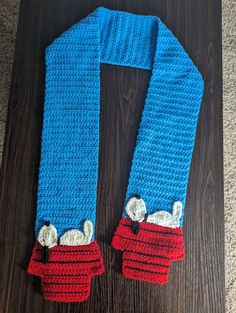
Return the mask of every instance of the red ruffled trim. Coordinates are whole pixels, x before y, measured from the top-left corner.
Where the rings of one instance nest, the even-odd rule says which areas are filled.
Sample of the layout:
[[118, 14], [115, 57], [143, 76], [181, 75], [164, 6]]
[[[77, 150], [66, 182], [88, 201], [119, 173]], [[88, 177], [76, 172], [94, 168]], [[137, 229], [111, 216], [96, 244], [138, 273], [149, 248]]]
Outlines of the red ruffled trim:
[[122, 218], [117, 228], [112, 241], [112, 247], [119, 250], [124, 251], [123, 256], [122, 272], [126, 277], [139, 280], [143, 280], [160, 284], [166, 284], [168, 281], [168, 277], [170, 270], [171, 262], [179, 260], [183, 260], [185, 256], [182, 228], [175, 228], [165, 227], [145, 222], [141, 222], [138, 234], [134, 234], [132, 230], [133, 221], [127, 218]]
[[41, 280], [42, 291], [46, 299], [61, 302], [80, 302], [89, 299], [91, 276], [99, 275], [104, 272], [104, 267], [103, 262], [98, 244], [94, 241], [88, 245], [78, 246], [66, 246], [60, 245], [49, 249], [49, 256], [47, 262], [43, 261], [42, 254], [43, 247], [37, 242], [35, 245], [28, 268], [28, 274], [39, 276]]

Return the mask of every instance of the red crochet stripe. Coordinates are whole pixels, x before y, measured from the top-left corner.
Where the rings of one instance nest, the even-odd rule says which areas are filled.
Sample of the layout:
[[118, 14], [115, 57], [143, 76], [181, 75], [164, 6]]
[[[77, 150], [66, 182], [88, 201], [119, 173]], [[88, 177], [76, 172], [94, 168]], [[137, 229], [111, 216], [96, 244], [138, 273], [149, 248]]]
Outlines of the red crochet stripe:
[[183, 234], [181, 228], [173, 228], [165, 227], [145, 222], [140, 223], [140, 230], [138, 234], [134, 234], [132, 231], [132, 221], [127, 218], [122, 218], [117, 228], [112, 241], [112, 246], [116, 249], [124, 251], [123, 256], [122, 272], [126, 277], [139, 280], [143, 280], [160, 284], [164, 284], [168, 282], [168, 274], [169, 274], [172, 261], [183, 260], [185, 255], [184, 250]]
[[144, 272], [137, 270], [135, 269], [137, 268], [128, 268], [124, 266], [123, 265], [122, 271], [123, 275], [127, 277], [128, 278], [137, 280], [146, 281], [158, 284], [167, 284], [168, 282], [168, 275], [163, 275], [155, 273]]
[[58, 302], [81, 302], [86, 301], [89, 297], [90, 291], [84, 291], [86, 292], [77, 293], [79, 292], [74, 293], [58, 292], [59, 293], [54, 292], [50, 293], [51, 292], [45, 292], [44, 294], [44, 298], [47, 300]]
[[123, 259], [127, 258], [127, 259], [131, 260], [135, 260], [138, 262], [140, 262], [153, 263], [157, 265], [161, 265], [164, 267], [170, 267], [172, 262], [171, 261], [170, 259], [165, 258], [153, 255], [146, 255], [143, 253], [138, 254], [137, 252], [133, 252], [125, 251], [123, 255]]
[[90, 286], [91, 276], [85, 275], [84, 276], [78, 275], [43, 275], [42, 277], [42, 281], [46, 283], [54, 283], [56, 280], [56, 283], [63, 283], [67, 284], [72, 283], [76, 283], [80, 284], [82, 283], [89, 284]]
[[41, 278], [42, 291], [46, 299], [59, 302], [79, 302], [84, 301], [89, 298], [91, 276], [99, 275], [104, 272], [104, 267], [103, 262], [98, 244], [94, 241], [88, 245], [80, 246], [66, 246], [60, 245], [49, 249], [49, 256], [46, 264], [42, 258], [42, 251], [43, 247], [37, 242], [34, 247], [28, 269], [28, 273], [38, 276]]

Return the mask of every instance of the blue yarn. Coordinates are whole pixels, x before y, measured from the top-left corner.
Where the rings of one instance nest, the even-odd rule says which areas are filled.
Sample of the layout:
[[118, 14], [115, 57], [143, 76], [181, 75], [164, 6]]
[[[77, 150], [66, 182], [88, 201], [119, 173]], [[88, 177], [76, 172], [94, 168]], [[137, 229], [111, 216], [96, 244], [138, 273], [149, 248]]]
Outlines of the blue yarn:
[[126, 202], [133, 194], [138, 194], [145, 200], [149, 214], [157, 209], [171, 211], [174, 200], [180, 200], [184, 206], [197, 120], [203, 91], [203, 81], [196, 67], [175, 37], [157, 17], [136, 15], [125, 12], [110, 10], [100, 7], [56, 39], [46, 50], [46, 85], [39, 180], [36, 227], [36, 235], [45, 221], [49, 220], [57, 229], [59, 235], [72, 228], [80, 228], [84, 219], [90, 219], [95, 226], [98, 172], [100, 94], [100, 63], [128, 66], [152, 71], [134, 154], [126, 196]]

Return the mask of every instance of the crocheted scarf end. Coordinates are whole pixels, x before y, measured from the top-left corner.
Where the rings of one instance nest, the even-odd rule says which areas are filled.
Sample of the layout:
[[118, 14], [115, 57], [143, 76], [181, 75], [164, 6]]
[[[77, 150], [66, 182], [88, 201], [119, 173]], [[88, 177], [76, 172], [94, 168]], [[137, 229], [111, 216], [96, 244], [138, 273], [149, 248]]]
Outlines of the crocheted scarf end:
[[60, 302], [81, 302], [88, 299], [90, 292], [90, 287], [91, 277], [102, 274], [104, 271], [104, 266], [99, 247], [96, 241], [89, 243], [91, 244], [74, 246], [59, 245], [49, 248], [47, 246], [43, 246], [38, 242], [35, 244], [28, 268], [28, 273], [40, 277], [42, 290], [45, 299]]
[[112, 244], [113, 248], [123, 251], [122, 273], [125, 276], [132, 279], [141, 280], [159, 284], [165, 284], [168, 282], [168, 278], [172, 262], [179, 260], [183, 260], [185, 256], [184, 248], [183, 233], [180, 227], [177, 228], [165, 227], [146, 222], [140, 222], [137, 226], [131, 219], [123, 217], [120, 221], [112, 240]]

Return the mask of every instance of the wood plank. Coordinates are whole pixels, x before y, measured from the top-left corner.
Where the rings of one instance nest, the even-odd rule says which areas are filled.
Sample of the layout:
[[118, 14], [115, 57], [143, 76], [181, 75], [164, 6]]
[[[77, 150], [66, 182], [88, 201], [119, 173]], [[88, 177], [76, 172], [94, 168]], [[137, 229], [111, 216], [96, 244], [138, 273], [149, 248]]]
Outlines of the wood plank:
[[205, 92], [199, 122], [189, 181], [184, 230], [187, 260], [174, 264], [168, 286], [162, 286], [126, 279], [120, 273], [120, 253], [111, 248], [110, 243], [112, 235], [120, 218], [127, 182], [134, 144], [150, 73], [141, 70], [105, 65], [101, 65], [101, 131], [96, 236], [101, 246], [107, 273], [93, 279], [90, 299], [86, 303], [66, 304], [46, 302], [39, 293], [39, 282], [26, 274], [26, 269], [34, 243], [34, 224], [36, 205], [37, 182], [40, 152], [40, 139], [42, 126], [45, 70], [44, 53], [46, 46], [70, 26], [85, 16], [99, 5], [100, 1], [62, 0], [52, 1], [22, 0], [12, 78], [12, 83], [5, 145], [1, 172], [0, 253], [1, 266], [0, 273], [0, 312], [8, 313], [69, 312], [185, 313], [224, 313], [224, 241], [223, 188], [222, 105], [221, 28], [221, 0], [175, 0], [159, 1], [152, 0], [140, 1], [103, 1], [103, 5], [115, 9], [125, 10], [139, 14], [158, 15], [174, 33], [185, 47], [203, 74], [205, 82]]

